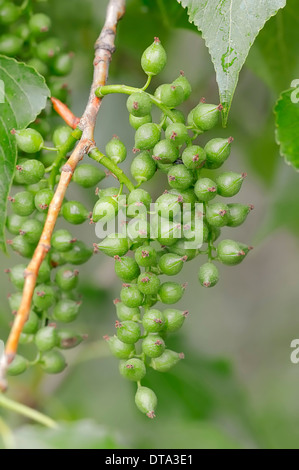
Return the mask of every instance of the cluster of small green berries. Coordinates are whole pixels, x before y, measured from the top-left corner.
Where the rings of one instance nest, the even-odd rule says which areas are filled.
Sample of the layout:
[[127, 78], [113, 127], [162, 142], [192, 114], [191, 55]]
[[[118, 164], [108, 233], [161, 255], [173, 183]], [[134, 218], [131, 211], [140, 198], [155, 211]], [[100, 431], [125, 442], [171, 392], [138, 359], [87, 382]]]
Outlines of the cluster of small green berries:
[[[127, 100], [130, 124], [136, 130], [131, 173], [137, 183], [136, 188], [124, 196], [124, 203], [118, 204], [122, 188], [110, 188], [98, 191], [99, 200], [95, 204], [92, 217], [95, 223], [103, 218], [112, 219], [125, 207], [127, 216], [134, 219], [128, 223], [126, 234], [112, 233], [96, 245], [98, 250], [115, 259], [115, 273], [123, 283], [119, 298], [114, 301], [118, 319], [115, 324], [116, 332], [115, 336], [105, 336], [112, 354], [121, 361], [119, 370], [122, 376], [137, 383], [136, 406], [151, 419], [155, 416], [157, 398], [153, 390], [141, 385], [147, 366], [161, 372], [169, 371], [184, 355], [166, 348], [167, 335], [177, 331], [182, 327], [188, 312], [171, 307], [182, 298], [186, 286], [172, 281], [161, 282], [160, 275], [173, 276], [179, 273], [186, 262], [202, 254], [207, 256], [207, 261], [199, 267], [198, 278], [203, 287], [213, 287], [218, 283], [219, 275], [215, 261], [228, 265], [237, 265], [244, 259], [251, 247], [229, 239], [219, 241], [217, 248], [214, 244], [220, 235], [222, 226], [237, 227], [243, 223], [253, 206], [236, 203], [217, 202], [215, 197], [230, 198], [239, 193], [246, 174], [229, 171], [218, 172], [213, 177], [213, 172], [221, 167], [229, 157], [233, 138], [212, 138], [203, 147], [194, 141], [200, 136], [216, 126], [222, 106], [205, 103], [204, 99], [185, 117], [182, 111], [176, 108], [191, 96], [191, 86], [182, 71], [173, 83], [160, 85], [152, 95], [142, 89], [113, 85], [99, 88], [97, 96], [104, 96], [111, 91], [130, 94]], [[154, 43], [142, 54], [141, 65], [148, 77], [148, 82], [165, 67], [166, 61], [166, 52], [156, 37]], [[153, 210], [151, 194], [139, 186], [152, 179], [158, 170], [167, 175], [167, 187], [157, 199]], [[126, 146], [115, 136], [106, 146], [106, 155], [117, 164], [123, 162], [127, 155]], [[197, 204], [202, 204], [202, 212], [199, 216], [203, 246], [186, 248], [186, 242], [196, 239], [196, 228], [195, 221]], [[154, 104], [162, 110], [161, 122], [153, 123], [151, 111]], [[186, 203], [190, 214], [190, 227], [182, 226]], [[155, 222], [147, 222], [153, 211], [158, 216]], [[156, 308], [156, 302], [166, 305], [166, 309]], [[157, 227], [156, 235], [151, 234], [154, 223]]]

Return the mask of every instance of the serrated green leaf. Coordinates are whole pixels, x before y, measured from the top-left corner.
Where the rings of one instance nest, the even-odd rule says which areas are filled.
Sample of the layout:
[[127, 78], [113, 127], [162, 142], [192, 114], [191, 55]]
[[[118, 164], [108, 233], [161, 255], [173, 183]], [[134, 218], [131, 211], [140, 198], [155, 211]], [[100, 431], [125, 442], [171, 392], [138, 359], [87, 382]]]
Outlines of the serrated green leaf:
[[0, 73], [1, 87], [4, 91], [4, 102], [0, 103], [0, 248], [6, 252], [5, 237], [4, 233], [7, 205], [7, 200], [11, 185], [15, 168], [17, 156], [17, 149], [15, 140], [10, 131], [14, 128], [21, 129], [26, 127], [32, 122], [45, 106], [47, 98], [49, 95], [49, 90], [43, 77], [36, 72], [33, 68], [18, 62], [14, 59], [0, 56]]
[[[280, 153], [285, 159], [286, 163], [293, 166], [297, 170], [299, 170], [299, 142], [298, 138], [299, 130], [299, 87], [297, 88], [293, 88], [283, 92], [277, 102], [275, 107], [276, 123], [276, 139], [277, 143], [280, 147]], [[299, 86], [299, 80], [294, 84]]]
[[219, 89], [220, 96], [220, 100], [223, 106], [223, 124], [226, 125], [229, 111], [234, 93], [237, 84], [240, 71], [245, 61], [249, 51], [257, 35], [269, 18], [277, 13], [279, 9], [285, 6], [286, 0], [249, 0], [177, 0], [183, 7], [187, 7], [190, 21], [194, 23], [202, 33], [204, 39], [209, 50], [216, 73], [216, 77]]

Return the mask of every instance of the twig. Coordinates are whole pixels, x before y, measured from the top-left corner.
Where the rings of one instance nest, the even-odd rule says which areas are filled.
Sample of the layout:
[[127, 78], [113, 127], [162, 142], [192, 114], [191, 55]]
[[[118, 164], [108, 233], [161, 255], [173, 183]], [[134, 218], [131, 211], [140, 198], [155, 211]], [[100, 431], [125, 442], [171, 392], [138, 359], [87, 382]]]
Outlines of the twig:
[[70, 127], [74, 129], [78, 126], [80, 122], [80, 118], [74, 115], [70, 109], [62, 102], [58, 99], [54, 97], [51, 97], [52, 104], [54, 109]]
[[49, 209], [42, 235], [32, 258], [25, 272], [25, 281], [22, 300], [6, 344], [5, 353], [2, 357], [0, 365], [0, 389], [5, 390], [7, 385], [5, 377], [7, 368], [10, 362], [14, 359], [17, 349], [20, 335], [29, 314], [32, 298], [40, 266], [50, 248], [51, 237], [66, 191], [78, 162], [83, 158], [84, 154], [89, 153], [90, 149], [94, 147], [94, 132], [97, 116], [102, 100], [95, 95], [95, 90], [106, 83], [111, 56], [115, 49], [114, 43], [117, 24], [124, 14], [125, 10], [125, 0], [109, 0], [107, 10], [105, 23], [100, 35], [95, 44], [94, 74], [88, 102], [82, 117], [78, 126], [82, 131], [82, 136], [67, 162], [62, 168], [61, 177]]

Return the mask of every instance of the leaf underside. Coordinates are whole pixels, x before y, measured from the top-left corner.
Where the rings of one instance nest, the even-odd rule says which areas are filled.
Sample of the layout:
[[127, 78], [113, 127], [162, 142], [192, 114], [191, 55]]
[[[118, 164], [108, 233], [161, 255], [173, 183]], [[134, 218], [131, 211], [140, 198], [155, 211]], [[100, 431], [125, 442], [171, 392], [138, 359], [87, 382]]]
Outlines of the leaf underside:
[[287, 164], [292, 165], [299, 172], [299, 93], [299, 89], [294, 89], [294, 88], [283, 92], [277, 102], [275, 107], [276, 123], [276, 139], [277, 143], [280, 147], [280, 152]]

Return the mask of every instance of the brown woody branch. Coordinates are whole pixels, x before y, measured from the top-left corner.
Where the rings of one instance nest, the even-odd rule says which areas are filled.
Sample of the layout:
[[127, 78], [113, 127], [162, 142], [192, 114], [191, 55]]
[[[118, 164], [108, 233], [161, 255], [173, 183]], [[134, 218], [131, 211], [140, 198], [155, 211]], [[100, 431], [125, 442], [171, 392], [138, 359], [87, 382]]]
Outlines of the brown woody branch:
[[43, 232], [33, 256], [25, 272], [25, 281], [21, 303], [13, 324], [0, 365], [0, 389], [5, 390], [7, 385], [5, 377], [7, 368], [10, 362], [14, 359], [18, 346], [20, 336], [24, 325], [28, 318], [34, 290], [40, 266], [51, 246], [51, 238], [61, 207], [66, 191], [78, 162], [95, 146], [94, 141], [94, 132], [97, 116], [102, 100], [95, 96], [95, 90], [100, 86], [105, 84], [107, 80], [109, 65], [112, 54], [115, 50], [114, 44], [117, 24], [124, 14], [125, 10], [125, 0], [109, 0], [107, 10], [105, 23], [100, 35], [95, 44], [94, 74], [88, 102], [78, 126], [82, 131], [82, 136], [67, 162], [62, 168], [61, 176], [55, 194], [51, 203], [49, 209]]

